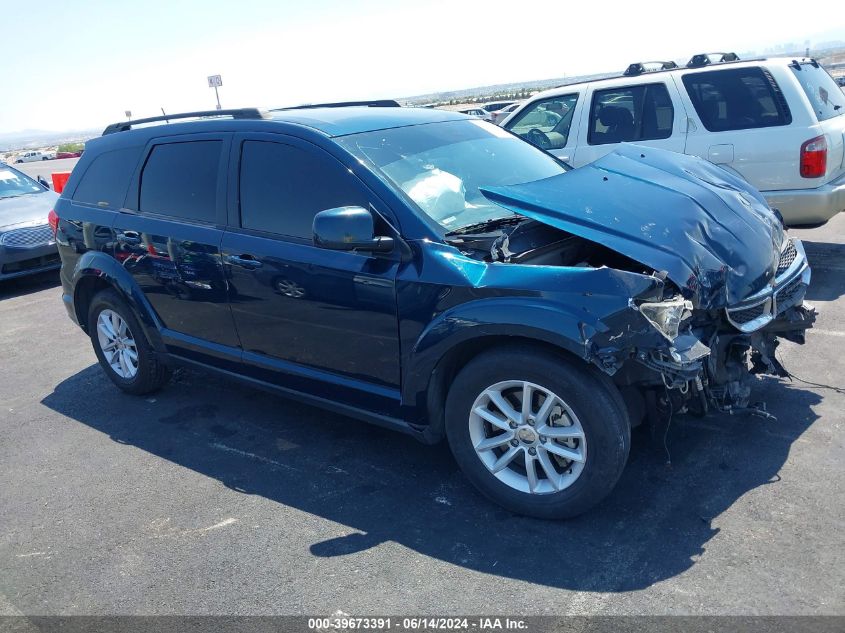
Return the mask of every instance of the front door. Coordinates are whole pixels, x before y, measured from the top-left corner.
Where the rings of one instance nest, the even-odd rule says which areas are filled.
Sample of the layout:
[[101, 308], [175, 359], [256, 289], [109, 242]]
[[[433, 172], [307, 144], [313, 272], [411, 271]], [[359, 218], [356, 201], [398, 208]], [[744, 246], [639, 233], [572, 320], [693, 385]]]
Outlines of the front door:
[[397, 414], [399, 381], [399, 344], [394, 282], [399, 262], [394, 254], [382, 257], [323, 249], [313, 245], [312, 225], [314, 215], [324, 209], [346, 206], [359, 206], [381, 212], [385, 210], [371, 192], [332, 156], [310, 143], [278, 135], [247, 135], [235, 137], [230, 182], [238, 184], [230, 201], [230, 226], [222, 241], [222, 257], [230, 281], [232, 313], [243, 349], [245, 371], [262, 380], [305, 393], [392, 415]]
[[507, 129], [533, 144], [554, 154], [565, 162], [570, 163], [578, 143], [579, 122], [583, 108], [583, 97], [577, 90], [571, 93], [547, 98], [532, 103], [503, 126]]

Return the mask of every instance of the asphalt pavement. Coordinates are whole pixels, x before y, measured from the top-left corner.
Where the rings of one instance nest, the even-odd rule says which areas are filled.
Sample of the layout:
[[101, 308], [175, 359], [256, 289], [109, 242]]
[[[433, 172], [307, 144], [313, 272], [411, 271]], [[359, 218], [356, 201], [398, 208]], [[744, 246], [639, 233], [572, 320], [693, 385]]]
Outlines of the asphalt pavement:
[[[667, 436], [668, 452], [635, 430], [630, 462], [615, 492], [596, 510], [575, 520], [552, 522], [515, 517], [482, 499], [463, 478], [445, 446], [425, 447], [413, 439], [199, 372], [187, 371], [160, 393], [142, 398], [121, 394], [101, 373], [87, 337], [66, 317], [55, 273], [0, 286], [0, 614], [332, 614], [339, 610], [351, 614], [845, 614], [844, 393], [796, 381], [759, 379], [754, 399], [766, 401], [777, 422], [741, 417], [675, 418]], [[821, 313], [805, 347], [784, 343], [778, 353], [786, 368], [806, 381], [844, 387], [845, 325], [845, 215], [822, 228], [791, 232], [804, 238], [814, 271], [809, 297]]]

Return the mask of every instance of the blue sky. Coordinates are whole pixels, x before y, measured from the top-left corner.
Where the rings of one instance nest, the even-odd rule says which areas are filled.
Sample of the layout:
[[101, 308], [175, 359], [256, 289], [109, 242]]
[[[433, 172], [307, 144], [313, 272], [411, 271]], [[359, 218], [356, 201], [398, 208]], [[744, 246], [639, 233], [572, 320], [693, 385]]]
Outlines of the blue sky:
[[711, 3], [697, 13], [684, 8], [687, 3], [638, 3], [604, 0], [600, 3], [432, 0], [343, 2], [335, 0], [272, 1], [114, 0], [40, 0], [35, 4], [2, 0], [0, 6], [0, 82], [0, 133], [31, 129], [60, 130], [101, 127], [107, 122], [122, 119], [126, 109], [136, 118], [158, 114], [161, 106], [170, 112], [214, 108], [214, 91], [207, 87], [207, 74], [222, 74], [224, 84], [220, 91], [223, 107], [272, 106], [321, 101], [405, 96], [482, 85], [622, 69], [634, 60], [673, 58], [707, 50], [757, 50], [786, 41], [845, 39], [845, 14], [834, 0], [814, 0], [811, 11], [789, 10], [775, 2], [743, 1], [721, 12]]

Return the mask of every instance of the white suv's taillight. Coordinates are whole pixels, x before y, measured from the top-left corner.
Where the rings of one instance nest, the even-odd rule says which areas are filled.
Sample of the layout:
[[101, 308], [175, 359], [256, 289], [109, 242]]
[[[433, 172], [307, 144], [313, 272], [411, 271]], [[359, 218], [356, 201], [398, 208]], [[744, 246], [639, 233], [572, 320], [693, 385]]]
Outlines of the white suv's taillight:
[[818, 136], [803, 143], [801, 147], [800, 158], [800, 176], [807, 178], [816, 178], [824, 176], [826, 172], [828, 147], [824, 136]]

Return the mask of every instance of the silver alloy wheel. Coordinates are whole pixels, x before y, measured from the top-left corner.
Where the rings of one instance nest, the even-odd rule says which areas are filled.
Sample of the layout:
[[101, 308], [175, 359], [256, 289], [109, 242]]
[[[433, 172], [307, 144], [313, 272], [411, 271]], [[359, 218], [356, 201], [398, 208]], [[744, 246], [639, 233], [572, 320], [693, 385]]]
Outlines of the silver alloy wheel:
[[525, 381], [512, 380], [497, 383], [488, 387], [476, 398], [469, 416], [469, 428], [471, 441], [479, 458], [493, 475], [513, 489], [530, 494], [549, 494], [561, 491], [572, 485], [582, 473], [587, 460], [587, 447], [585, 433], [578, 418], [564, 400], [551, 391], [539, 385]]
[[126, 321], [115, 311], [105, 308], [97, 317], [97, 334], [98, 342], [105, 358], [110, 367], [120, 378], [129, 379], [134, 378], [138, 371], [138, 355], [136, 343]]
[[277, 282], [277, 288], [281, 294], [294, 298], [302, 298], [305, 294], [304, 289], [295, 282], [287, 279], [282, 279]]

